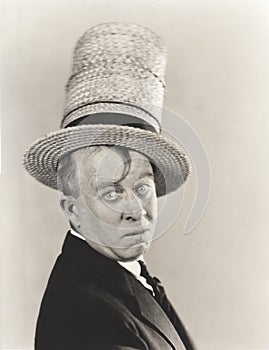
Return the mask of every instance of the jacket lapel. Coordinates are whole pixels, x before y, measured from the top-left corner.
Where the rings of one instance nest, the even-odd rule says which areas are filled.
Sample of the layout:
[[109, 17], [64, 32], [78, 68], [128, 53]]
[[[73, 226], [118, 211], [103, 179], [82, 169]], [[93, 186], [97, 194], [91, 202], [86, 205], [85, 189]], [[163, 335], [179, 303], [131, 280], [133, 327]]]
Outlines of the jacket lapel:
[[179, 336], [171, 322], [167, 316], [153, 296], [145, 290], [145, 287], [138, 281], [134, 279], [129, 278], [133, 293], [134, 296], [141, 315], [147, 323], [151, 325], [159, 334], [163, 336], [166, 340], [174, 349], [179, 350], [184, 350], [185, 348]]

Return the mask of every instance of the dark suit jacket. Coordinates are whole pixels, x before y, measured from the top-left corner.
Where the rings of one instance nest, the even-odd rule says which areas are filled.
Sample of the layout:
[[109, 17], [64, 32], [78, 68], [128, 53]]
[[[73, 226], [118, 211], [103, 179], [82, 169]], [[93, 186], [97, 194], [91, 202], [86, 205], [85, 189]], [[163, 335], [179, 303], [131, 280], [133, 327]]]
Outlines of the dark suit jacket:
[[116, 262], [96, 252], [84, 241], [68, 233], [64, 243], [61, 255], [57, 259], [49, 280], [41, 305], [37, 323], [35, 342], [35, 350], [104, 350], [137, 349], [142, 350], [193, 349], [190, 339], [183, 325], [179, 332], [180, 336], [164, 312], [151, 294], [134, 276]]

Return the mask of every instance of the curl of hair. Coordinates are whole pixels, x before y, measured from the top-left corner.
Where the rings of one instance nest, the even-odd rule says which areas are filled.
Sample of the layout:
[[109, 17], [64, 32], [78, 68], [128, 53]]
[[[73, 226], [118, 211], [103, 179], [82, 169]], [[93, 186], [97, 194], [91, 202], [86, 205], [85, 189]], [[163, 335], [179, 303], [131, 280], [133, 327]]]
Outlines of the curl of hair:
[[87, 156], [96, 154], [100, 152], [104, 147], [109, 148], [113, 148], [118, 153], [125, 159], [123, 173], [120, 179], [115, 183], [118, 183], [125, 179], [129, 172], [131, 165], [131, 160], [129, 152], [129, 149], [119, 146], [90, 146], [68, 153], [61, 157], [58, 163], [57, 173], [58, 177], [58, 190], [67, 196], [72, 196], [76, 198], [80, 195], [79, 172], [78, 164], [80, 164], [82, 160], [83, 155], [87, 152]]

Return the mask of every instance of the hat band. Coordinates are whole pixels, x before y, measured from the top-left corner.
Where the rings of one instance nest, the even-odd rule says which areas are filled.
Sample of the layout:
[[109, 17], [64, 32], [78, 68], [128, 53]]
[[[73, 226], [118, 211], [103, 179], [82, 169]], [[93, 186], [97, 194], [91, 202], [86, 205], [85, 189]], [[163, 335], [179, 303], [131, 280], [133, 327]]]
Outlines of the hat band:
[[[118, 101], [95, 101], [83, 105], [76, 108], [71, 111], [65, 115], [61, 123], [63, 128], [79, 125], [83, 121], [88, 124], [112, 124], [114, 125], [139, 124], [147, 125], [152, 127], [156, 133], [160, 133], [161, 129], [161, 125], [158, 119], [142, 107], [129, 103], [122, 102]], [[97, 114], [100, 118], [90, 120], [95, 116], [96, 118]], [[87, 121], [83, 119], [87, 116]], [[78, 123], [75, 122], [78, 120]], [[128, 120], [126, 119], [128, 116]]]
[[156, 133], [157, 132], [154, 127], [145, 121], [140, 118], [135, 117], [131, 115], [122, 114], [118, 113], [112, 113], [104, 112], [102, 113], [97, 113], [93, 114], [83, 117], [77, 119], [66, 125], [65, 128], [69, 127], [73, 127], [83, 125], [94, 125], [98, 124], [109, 125], [116, 125], [136, 127], [137, 128], [150, 131]]

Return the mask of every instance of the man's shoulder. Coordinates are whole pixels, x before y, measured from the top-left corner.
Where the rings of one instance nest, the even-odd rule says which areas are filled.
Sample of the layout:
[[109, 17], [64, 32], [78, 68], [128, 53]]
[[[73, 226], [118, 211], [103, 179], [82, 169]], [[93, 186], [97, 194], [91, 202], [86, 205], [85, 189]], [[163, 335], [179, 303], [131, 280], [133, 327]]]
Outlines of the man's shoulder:
[[111, 275], [107, 269], [109, 265], [104, 266], [99, 265], [97, 270], [95, 265], [88, 262], [81, 261], [80, 257], [69, 256], [63, 252], [58, 256], [51, 272], [43, 298], [42, 303], [48, 307], [53, 309], [62, 306], [68, 306], [69, 310], [72, 307], [79, 310], [81, 304], [84, 309], [101, 309], [105, 312], [113, 312], [126, 311], [126, 305], [132, 304], [134, 300], [127, 281], [130, 274], [126, 272], [126, 270], [116, 263], [112, 262], [113, 267]]
[[[134, 337], [138, 342], [142, 341], [137, 338], [137, 318], [126, 303], [97, 284], [90, 280], [88, 283], [66, 290], [58, 286], [56, 288], [51, 285], [46, 290], [42, 301], [37, 323], [36, 336], [36, 344], [49, 344], [48, 348], [54, 349], [51, 345], [60, 344], [59, 349], [66, 349], [73, 348], [82, 349], [82, 344], [90, 348], [103, 349], [102, 344], [105, 344], [104, 349], [110, 348], [119, 341], [127, 342]], [[75, 344], [72, 348], [73, 342]]]

